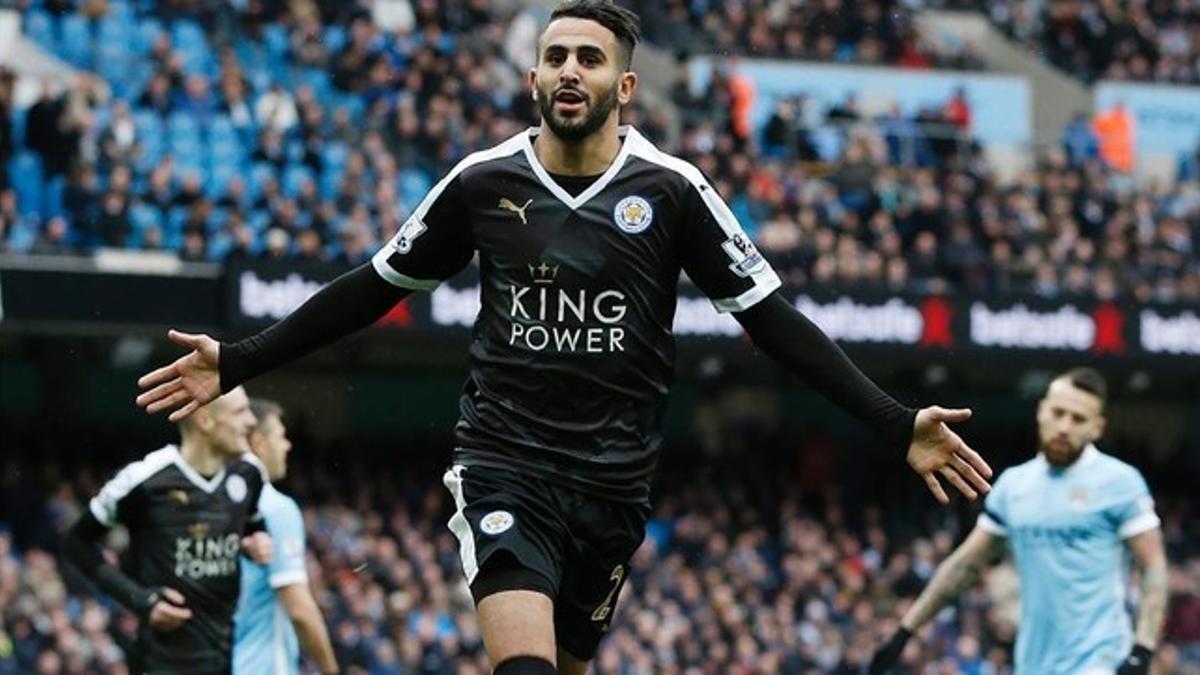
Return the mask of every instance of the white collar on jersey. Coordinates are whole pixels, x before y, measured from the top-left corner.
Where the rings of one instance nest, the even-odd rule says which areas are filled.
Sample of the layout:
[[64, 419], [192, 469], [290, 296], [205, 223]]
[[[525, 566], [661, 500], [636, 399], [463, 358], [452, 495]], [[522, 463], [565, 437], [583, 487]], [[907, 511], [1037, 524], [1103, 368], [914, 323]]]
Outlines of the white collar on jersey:
[[631, 126], [624, 125], [618, 128], [618, 133], [623, 139], [621, 150], [605, 172], [590, 186], [578, 195], [573, 196], [556, 182], [552, 178], [536, 156], [533, 145], [533, 139], [540, 131], [540, 127], [532, 127], [522, 135], [522, 148], [533, 171], [543, 185], [557, 198], [572, 210], [578, 209], [607, 186], [620, 170], [636, 145], [645, 142], [639, 132]]
[[1097, 447], [1093, 444], [1089, 443], [1083, 450], [1075, 462], [1065, 468], [1061, 469], [1050, 464], [1045, 458], [1044, 453], [1039, 452], [1038, 459], [1045, 469], [1056, 472], [1059, 476], [1066, 476], [1076, 472], [1091, 464], [1097, 460], [1101, 454]]
[[214, 492], [220, 485], [225, 476], [225, 468], [220, 469], [211, 479], [206, 479], [184, 460], [177, 446], [171, 444], [166, 447], [171, 451], [172, 460], [188, 480], [202, 490], [210, 494]]

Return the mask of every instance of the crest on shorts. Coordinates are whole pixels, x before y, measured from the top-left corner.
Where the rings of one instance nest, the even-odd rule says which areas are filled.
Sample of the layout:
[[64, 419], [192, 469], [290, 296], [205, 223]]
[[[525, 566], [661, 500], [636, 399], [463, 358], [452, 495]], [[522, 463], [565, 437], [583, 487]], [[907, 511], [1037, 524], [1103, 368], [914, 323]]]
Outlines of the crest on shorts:
[[510, 529], [516, 521], [510, 512], [503, 510], [498, 510], [486, 514], [480, 521], [480, 528], [485, 534], [492, 535], [498, 535]]
[[231, 500], [235, 502], [242, 502], [246, 497], [248, 488], [244, 478], [235, 474], [230, 476], [225, 483], [226, 492]]
[[617, 204], [614, 210], [614, 221], [621, 230], [627, 233], [636, 234], [644, 231], [651, 225], [653, 218], [653, 210], [648, 201], [641, 197], [635, 195], [623, 198]]

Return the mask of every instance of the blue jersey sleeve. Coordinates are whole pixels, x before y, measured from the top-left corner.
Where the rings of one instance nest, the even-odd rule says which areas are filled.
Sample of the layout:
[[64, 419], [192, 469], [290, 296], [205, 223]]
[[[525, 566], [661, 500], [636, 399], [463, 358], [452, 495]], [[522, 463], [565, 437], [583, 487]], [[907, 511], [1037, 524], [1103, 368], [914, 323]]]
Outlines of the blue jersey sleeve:
[[1161, 526], [1156, 512], [1153, 498], [1142, 475], [1134, 469], [1128, 468], [1112, 485], [1113, 502], [1106, 510], [1106, 515], [1116, 527], [1119, 535], [1122, 539], [1130, 538]]
[[977, 521], [977, 526], [994, 535], [1008, 537], [1008, 520], [1007, 497], [1010, 490], [1009, 486], [1013, 481], [1011, 470], [1002, 473], [984, 500], [984, 508]]
[[298, 583], [307, 583], [305, 549], [305, 534], [303, 518], [297, 504], [289, 498], [278, 499], [277, 505], [266, 513], [267, 528], [274, 542], [274, 553], [269, 568], [269, 582], [272, 588], [279, 588]]

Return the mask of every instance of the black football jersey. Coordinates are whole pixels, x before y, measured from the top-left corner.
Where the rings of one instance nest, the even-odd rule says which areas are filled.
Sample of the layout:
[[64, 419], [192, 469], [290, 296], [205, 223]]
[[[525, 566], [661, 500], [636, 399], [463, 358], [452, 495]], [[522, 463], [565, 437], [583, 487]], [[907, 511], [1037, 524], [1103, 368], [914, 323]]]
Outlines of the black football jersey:
[[767, 296], [781, 284], [714, 189], [694, 165], [660, 151], [634, 129], [624, 127], [622, 148], [610, 167], [586, 189], [574, 195], [555, 182], [533, 153], [536, 127], [464, 159], [430, 191], [393, 238], [372, 258], [375, 269], [388, 282], [407, 289], [430, 290], [463, 268], [478, 252], [482, 298], [470, 349], [471, 373], [460, 401], [461, 418], [456, 427], [456, 462], [516, 468], [568, 483], [588, 492], [626, 501], [645, 501], [662, 442], [660, 427], [673, 371], [675, 350], [672, 329], [681, 270], [712, 299], [718, 311], [743, 311]]
[[147, 587], [171, 587], [180, 592], [194, 615], [181, 628], [168, 632], [156, 632], [144, 624], [139, 635], [139, 661], [145, 672], [228, 672], [232, 650], [233, 618], [239, 593], [241, 540], [250, 523], [261, 518], [257, 506], [266, 476], [257, 459], [248, 454], [207, 479], [185, 462], [176, 446], [168, 445], [122, 468], [89, 503], [90, 511], [99, 522], [110, 527], [120, 522], [129, 530], [130, 543], [121, 565], [129, 576]]

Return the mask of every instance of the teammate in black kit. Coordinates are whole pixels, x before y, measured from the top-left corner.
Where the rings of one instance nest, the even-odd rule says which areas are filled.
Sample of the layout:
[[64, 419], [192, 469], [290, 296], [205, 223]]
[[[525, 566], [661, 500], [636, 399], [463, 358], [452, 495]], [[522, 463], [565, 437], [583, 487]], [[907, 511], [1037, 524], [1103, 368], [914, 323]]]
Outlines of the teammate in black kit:
[[542, 125], [464, 159], [430, 191], [392, 240], [368, 263], [331, 283], [290, 316], [258, 335], [233, 344], [172, 331], [169, 336], [192, 353], [141, 378], [139, 404], [178, 419], [233, 386], [374, 322], [412, 290], [431, 290], [478, 255], [483, 300], [470, 347], [472, 370], [461, 397], [453, 462], [444, 479], [458, 506], [449, 526], [459, 538], [463, 566], [475, 600], [488, 654], [498, 674], [583, 673], [611, 619], [630, 556], [643, 538], [651, 477], [661, 448], [660, 424], [673, 370], [674, 346], [671, 329], [681, 270], [712, 298], [718, 310], [733, 313], [760, 349], [896, 444], [940, 501], [947, 501], [937, 473], [971, 498], [988, 489], [989, 467], [944, 424], [967, 419], [969, 410], [906, 409], [869, 381], [825, 335], [778, 294], [779, 280], [698, 169], [657, 149], [633, 129], [618, 126], [619, 107], [631, 101], [638, 81], [629, 64], [638, 36], [637, 16], [604, 0], [576, 0], [559, 5], [538, 42], [538, 65], [529, 74], [530, 93], [541, 111]]
[[[248, 451], [247, 433], [255, 421], [244, 390], [239, 387], [203, 407], [181, 425], [181, 446], [168, 445], [126, 466], [106, 483], [68, 533], [63, 546], [66, 557], [102, 589], [142, 618], [136, 653], [130, 655], [131, 672], [158, 673], [228, 673], [231, 667], [233, 616], [239, 593], [239, 557], [244, 551], [258, 563], [270, 562], [271, 542], [256, 508], [266, 472]], [[119, 523], [129, 529], [130, 545], [121, 569], [106, 562], [99, 547], [109, 528]]]

